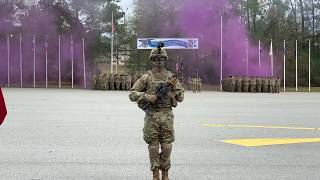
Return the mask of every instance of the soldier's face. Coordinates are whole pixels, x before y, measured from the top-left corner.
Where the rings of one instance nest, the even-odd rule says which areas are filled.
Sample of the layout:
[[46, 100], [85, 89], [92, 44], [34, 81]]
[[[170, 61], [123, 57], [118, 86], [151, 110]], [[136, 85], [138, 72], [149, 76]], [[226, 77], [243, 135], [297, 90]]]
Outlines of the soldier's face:
[[166, 58], [165, 60], [165, 57], [155, 57], [151, 59], [152, 62], [151, 63], [152, 67], [159, 68], [164, 68]]

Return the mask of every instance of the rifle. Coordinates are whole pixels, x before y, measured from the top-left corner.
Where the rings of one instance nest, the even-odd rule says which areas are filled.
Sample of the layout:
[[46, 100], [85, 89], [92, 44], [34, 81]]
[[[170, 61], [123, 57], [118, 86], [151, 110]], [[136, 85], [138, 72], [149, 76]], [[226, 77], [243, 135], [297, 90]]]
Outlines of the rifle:
[[162, 101], [162, 99], [166, 96], [169, 91], [171, 91], [172, 87], [176, 84], [177, 80], [174, 74], [167, 82], [158, 84], [156, 87], [156, 92], [155, 96], [157, 97], [157, 100], [153, 103], [149, 101], [142, 107], [142, 110], [146, 112], [147, 113], [149, 109], [152, 104], [156, 104], [158, 101]]

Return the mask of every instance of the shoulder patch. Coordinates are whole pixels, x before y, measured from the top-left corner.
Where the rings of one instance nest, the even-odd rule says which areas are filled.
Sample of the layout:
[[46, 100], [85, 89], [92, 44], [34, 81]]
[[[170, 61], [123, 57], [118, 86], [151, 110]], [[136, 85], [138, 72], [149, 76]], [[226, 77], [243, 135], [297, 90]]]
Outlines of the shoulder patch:
[[149, 76], [147, 73], [145, 74], [140, 78], [145, 81], [146, 81]]

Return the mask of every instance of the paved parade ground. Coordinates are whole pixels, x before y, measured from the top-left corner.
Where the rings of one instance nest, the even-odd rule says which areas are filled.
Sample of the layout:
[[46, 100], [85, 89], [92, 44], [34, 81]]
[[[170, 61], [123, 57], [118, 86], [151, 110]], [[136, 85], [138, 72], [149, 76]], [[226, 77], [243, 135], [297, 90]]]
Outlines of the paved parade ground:
[[[144, 112], [128, 99], [128, 92], [61, 89], [26, 89], [4, 88], [3, 92], [7, 103], [8, 115], [0, 130], [0, 180], [7, 180], [116, 180], [151, 180], [151, 173], [149, 167], [147, 146], [142, 137], [142, 132]], [[213, 180], [218, 179], [231, 180], [288, 179], [307, 180], [320, 179], [320, 112], [320, 93], [294, 93], [266, 94], [211, 92], [194, 93], [186, 92], [185, 101], [174, 110], [175, 116], [175, 128], [176, 140], [174, 144], [172, 158], [171, 180]]]

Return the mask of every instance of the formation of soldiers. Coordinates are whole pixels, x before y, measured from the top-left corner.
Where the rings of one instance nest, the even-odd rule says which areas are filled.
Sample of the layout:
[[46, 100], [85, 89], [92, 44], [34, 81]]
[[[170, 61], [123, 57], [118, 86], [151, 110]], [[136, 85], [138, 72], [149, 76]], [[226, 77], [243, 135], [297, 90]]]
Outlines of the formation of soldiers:
[[192, 89], [193, 93], [200, 92], [202, 88], [202, 79], [199, 77], [192, 77], [191, 79], [190, 77], [188, 81], [190, 89]]
[[105, 73], [103, 74], [98, 75], [100, 76], [95, 76], [93, 79], [93, 89], [100, 90], [118, 90], [129, 91], [133, 85], [140, 77], [140, 75], [138, 74], [114, 74], [108, 73], [110, 74]]
[[232, 76], [226, 77], [228, 78], [223, 79], [222, 85], [223, 91], [234, 92], [250, 92], [255, 93], [255, 92], [259, 93], [262, 92], [274, 93], [278, 93], [280, 92], [280, 88], [281, 82], [279, 78], [271, 77], [246, 77]]

